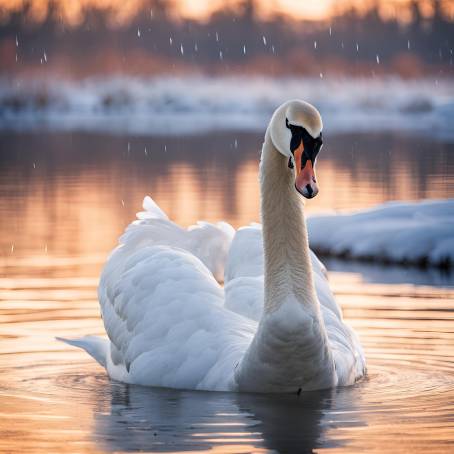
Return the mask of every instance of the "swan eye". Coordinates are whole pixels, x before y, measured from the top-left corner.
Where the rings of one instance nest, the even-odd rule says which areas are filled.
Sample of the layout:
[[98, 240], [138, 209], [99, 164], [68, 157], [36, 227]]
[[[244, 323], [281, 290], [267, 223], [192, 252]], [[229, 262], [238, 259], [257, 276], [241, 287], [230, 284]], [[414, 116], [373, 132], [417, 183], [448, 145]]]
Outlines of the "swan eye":
[[290, 123], [289, 122], [287, 118], [286, 119], [286, 126], [291, 132], [290, 150], [292, 154], [300, 145], [303, 140], [303, 136], [305, 131], [301, 126], [297, 126]]
[[295, 132], [294, 134], [292, 131], [292, 135], [290, 143], [290, 151], [293, 153], [300, 145], [302, 141], [302, 135], [298, 133]]

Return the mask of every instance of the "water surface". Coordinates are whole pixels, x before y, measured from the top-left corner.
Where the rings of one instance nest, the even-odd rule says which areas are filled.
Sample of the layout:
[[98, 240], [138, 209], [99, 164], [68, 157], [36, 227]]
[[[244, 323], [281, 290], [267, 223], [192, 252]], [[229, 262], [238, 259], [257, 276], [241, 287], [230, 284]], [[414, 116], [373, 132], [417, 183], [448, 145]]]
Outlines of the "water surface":
[[[173, 220], [183, 225], [189, 225], [201, 219], [211, 221], [226, 220], [236, 227], [259, 220], [259, 198], [258, 175], [259, 152], [263, 139], [262, 133], [216, 132], [199, 135], [158, 137], [136, 137], [81, 133], [0, 133], [0, 215], [2, 219], [2, 234], [0, 238], [0, 252], [9, 258], [12, 247], [14, 260], [23, 255], [51, 253], [70, 257], [100, 255], [102, 259], [115, 244], [119, 234], [140, 209], [144, 195], [151, 194]], [[410, 200], [454, 197], [454, 142], [442, 142], [418, 136], [390, 133], [325, 135], [325, 143], [317, 163], [320, 192], [316, 199], [306, 203], [307, 214], [335, 210], [346, 210], [367, 208], [388, 200]]]
[[[228, 221], [237, 226], [258, 220], [257, 168], [261, 135], [253, 133], [222, 132], [182, 137], [128, 137], [75, 133], [0, 134], [0, 403], [0, 452], [173, 452], [211, 450], [215, 452], [312, 452], [452, 452], [454, 448], [454, 277], [431, 269], [426, 271], [329, 261], [330, 280], [345, 317], [361, 337], [368, 362], [368, 377], [353, 387], [293, 396], [278, 396], [180, 391], [130, 386], [110, 381], [102, 369], [83, 352], [54, 341], [54, 337], [104, 333], [95, 293], [101, 265], [124, 227], [132, 220], [144, 194], [151, 193], [174, 220], [186, 226], [199, 219]], [[328, 136], [318, 166], [321, 195], [306, 204], [308, 213], [364, 208], [387, 200], [454, 197], [454, 145], [396, 133], [349, 135]]]

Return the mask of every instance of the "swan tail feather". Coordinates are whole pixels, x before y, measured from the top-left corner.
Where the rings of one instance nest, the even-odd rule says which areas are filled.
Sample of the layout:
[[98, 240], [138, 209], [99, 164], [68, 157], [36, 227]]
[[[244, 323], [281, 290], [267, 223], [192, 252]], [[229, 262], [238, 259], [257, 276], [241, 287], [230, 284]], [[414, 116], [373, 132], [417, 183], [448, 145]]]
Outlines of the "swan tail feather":
[[63, 342], [76, 347], [80, 348], [84, 350], [91, 356], [101, 365], [106, 368], [107, 361], [107, 356], [109, 349], [109, 344], [108, 340], [100, 337], [94, 336], [86, 336], [76, 339], [69, 339], [60, 337], [56, 337], [56, 339]]

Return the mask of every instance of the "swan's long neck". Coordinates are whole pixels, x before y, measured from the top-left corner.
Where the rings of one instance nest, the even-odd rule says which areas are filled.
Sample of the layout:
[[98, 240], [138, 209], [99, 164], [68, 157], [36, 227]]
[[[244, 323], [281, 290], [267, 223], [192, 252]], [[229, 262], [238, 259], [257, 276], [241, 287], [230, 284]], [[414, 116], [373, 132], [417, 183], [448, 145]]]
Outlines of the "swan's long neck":
[[300, 196], [295, 189], [293, 172], [288, 168], [288, 161], [273, 145], [270, 136], [266, 134], [260, 167], [261, 209], [265, 263], [265, 296], [264, 309], [265, 313], [271, 313], [280, 307], [289, 297], [293, 297], [306, 306], [318, 306], [316, 296], [311, 263], [306, 225]]
[[294, 176], [287, 166], [287, 159], [276, 150], [267, 132], [265, 139], [260, 169], [262, 223], [265, 260], [265, 292], [264, 311], [254, 338], [235, 373], [236, 382], [240, 390], [259, 392], [295, 392], [299, 389], [315, 389], [328, 388], [336, 385], [337, 379], [334, 363], [315, 290], [306, 227], [299, 196], [294, 186]]

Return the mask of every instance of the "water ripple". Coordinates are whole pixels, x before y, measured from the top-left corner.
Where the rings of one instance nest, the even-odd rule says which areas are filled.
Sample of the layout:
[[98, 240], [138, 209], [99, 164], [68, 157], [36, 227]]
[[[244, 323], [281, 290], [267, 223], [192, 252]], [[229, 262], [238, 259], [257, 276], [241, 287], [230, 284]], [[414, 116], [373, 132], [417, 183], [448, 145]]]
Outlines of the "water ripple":
[[[368, 376], [353, 387], [294, 395], [276, 396], [180, 391], [139, 387], [110, 381], [102, 369], [80, 352], [55, 341], [52, 334], [75, 336], [89, 332], [102, 333], [102, 325], [97, 313], [95, 280], [91, 279], [23, 280], [0, 279], [0, 294], [3, 298], [0, 314], [3, 331], [0, 341], [0, 392], [2, 421], [10, 422], [0, 426], [0, 452], [71, 452], [75, 451], [128, 452], [144, 451], [167, 452], [212, 450], [222, 452], [254, 451], [307, 452], [320, 448], [341, 452], [451, 452], [454, 448], [454, 365], [452, 358], [454, 339], [452, 316], [454, 308], [454, 290], [450, 288], [421, 287], [364, 283], [355, 274], [334, 274], [331, 280], [344, 309], [345, 318], [352, 324], [362, 340], [368, 361]], [[26, 311], [22, 297], [14, 292], [34, 292], [34, 311]], [[76, 295], [77, 305], [66, 295]]]

